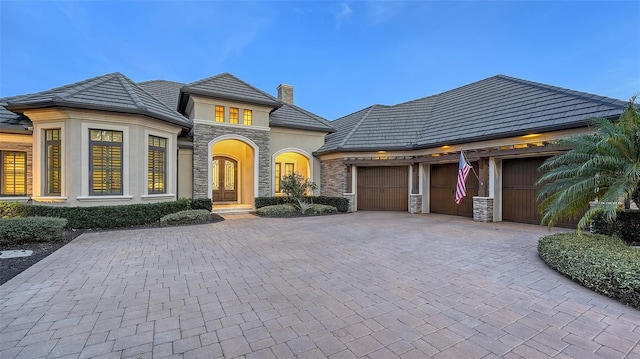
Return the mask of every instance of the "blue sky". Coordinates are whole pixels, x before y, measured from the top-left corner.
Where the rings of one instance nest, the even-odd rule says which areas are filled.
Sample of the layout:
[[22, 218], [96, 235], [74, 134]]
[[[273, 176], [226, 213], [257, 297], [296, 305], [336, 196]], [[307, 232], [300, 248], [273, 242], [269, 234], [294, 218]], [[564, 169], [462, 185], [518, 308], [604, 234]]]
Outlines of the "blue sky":
[[36, 92], [117, 71], [136, 81], [163, 79], [187, 83], [227, 71], [263, 90], [275, 95], [277, 84], [284, 83], [295, 85], [295, 104], [331, 120], [373, 104], [395, 104], [435, 94], [498, 74], [502, 74], [624, 100], [640, 92], [640, 1], [472, 1], [420, 1], [398, 2], [348, 1], [261, 2], [103, 1], [62, 2], [0, 1], [0, 97]]

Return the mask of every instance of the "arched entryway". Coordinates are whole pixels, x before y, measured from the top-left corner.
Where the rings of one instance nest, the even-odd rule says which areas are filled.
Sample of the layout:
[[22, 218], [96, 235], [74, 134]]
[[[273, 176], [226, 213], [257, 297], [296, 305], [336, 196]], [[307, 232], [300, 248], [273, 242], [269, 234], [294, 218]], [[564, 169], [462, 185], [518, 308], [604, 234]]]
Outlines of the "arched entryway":
[[280, 182], [283, 177], [292, 173], [298, 173], [307, 178], [312, 180], [312, 169], [311, 156], [302, 150], [289, 148], [291, 149], [284, 149], [275, 153], [273, 156], [273, 192], [277, 195], [281, 194]]
[[209, 164], [208, 168], [209, 188], [209, 195], [215, 207], [216, 203], [221, 204], [240, 204], [253, 206], [253, 202], [258, 190], [258, 183], [257, 178], [258, 170], [257, 166], [258, 148], [250, 139], [234, 135], [226, 135], [217, 138], [209, 143]]

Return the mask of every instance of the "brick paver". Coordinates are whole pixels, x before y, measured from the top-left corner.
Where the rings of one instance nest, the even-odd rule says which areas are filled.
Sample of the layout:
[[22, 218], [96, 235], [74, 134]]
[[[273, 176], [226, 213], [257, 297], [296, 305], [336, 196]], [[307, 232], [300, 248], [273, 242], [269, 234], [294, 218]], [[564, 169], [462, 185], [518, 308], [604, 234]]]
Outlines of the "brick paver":
[[264, 219], [248, 215], [228, 216], [226, 221], [206, 225], [87, 233], [0, 287], [0, 358], [208, 358], [245, 356], [249, 358], [325, 357], [338, 358], [426, 358], [556, 357], [561, 358], [640, 358], [640, 312], [580, 287], [547, 267], [537, 256], [537, 239], [549, 232], [543, 227], [509, 223], [476, 223], [468, 219], [448, 216], [363, 212], [345, 215], [286, 219]]

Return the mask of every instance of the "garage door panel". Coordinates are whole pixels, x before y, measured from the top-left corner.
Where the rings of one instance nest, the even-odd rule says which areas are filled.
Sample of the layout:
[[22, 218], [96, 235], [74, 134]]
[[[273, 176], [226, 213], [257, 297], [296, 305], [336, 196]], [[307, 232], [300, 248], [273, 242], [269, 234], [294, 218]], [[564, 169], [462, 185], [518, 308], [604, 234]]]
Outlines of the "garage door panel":
[[[538, 188], [534, 185], [542, 174], [538, 169], [548, 157], [537, 157], [535, 158], [524, 158], [503, 160], [502, 169], [503, 194], [502, 195], [502, 214], [503, 220], [522, 223], [539, 224], [541, 220], [541, 215], [538, 208], [537, 197]], [[576, 228], [578, 220], [564, 220], [556, 226], [572, 228]]]
[[[430, 212], [444, 214], [473, 217], [473, 202], [472, 197], [478, 195], [478, 181], [473, 172], [470, 173], [466, 181], [467, 195], [458, 206], [455, 202], [455, 194], [457, 182], [459, 163], [444, 164], [432, 165], [430, 169], [431, 176], [430, 179]], [[477, 169], [477, 161], [470, 164]]]
[[358, 210], [377, 210], [408, 211], [408, 167], [399, 166], [397, 167], [358, 167], [358, 183], [357, 187], [358, 201]]

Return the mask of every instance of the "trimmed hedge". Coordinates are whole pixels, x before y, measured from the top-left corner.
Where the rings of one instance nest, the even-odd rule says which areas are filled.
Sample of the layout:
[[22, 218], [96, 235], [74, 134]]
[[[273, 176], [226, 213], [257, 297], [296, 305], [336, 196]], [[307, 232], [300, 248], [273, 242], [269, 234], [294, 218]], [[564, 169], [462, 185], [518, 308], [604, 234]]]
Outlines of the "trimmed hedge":
[[323, 214], [336, 213], [338, 212], [336, 207], [320, 204], [312, 204], [310, 208], [307, 212], [307, 214], [312, 214], [319, 215]]
[[615, 299], [636, 309], [640, 309], [640, 250], [628, 246], [621, 240], [615, 237], [589, 234], [563, 233], [544, 237], [539, 240], [538, 249], [540, 258], [550, 266], [559, 272], [584, 286], [604, 295]]
[[[345, 198], [341, 197], [317, 196], [307, 196], [304, 200], [311, 203], [332, 206], [336, 208], [338, 212], [347, 212], [349, 208], [349, 200]], [[287, 203], [291, 203], [294, 199], [284, 196], [279, 197], [255, 197], [255, 207], [258, 209], [266, 206], [279, 205]]]
[[46, 242], [63, 240], [65, 236], [64, 228], [67, 226], [67, 220], [63, 218], [39, 217], [25, 217], [23, 218], [8, 218], [0, 220], [0, 245], [15, 244], [20, 244], [26, 242]]
[[208, 198], [203, 199], [202, 198], [198, 199], [192, 199], [190, 205], [192, 210], [208, 210], [210, 213], [212, 210], [212, 200]]
[[112, 228], [142, 225], [158, 222], [160, 218], [168, 214], [190, 209], [190, 201], [187, 199], [181, 199], [177, 201], [142, 204], [85, 207], [61, 207], [30, 205], [26, 206], [27, 216], [59, 217], [68, 219], [67, 227], [72, 228]]
[[211, 212], [205, 209], [192, 209], [169, 214], [160, 218], [160, 224], [164, 226], [176, 225], [199, 224], [210, 223], [212, 214]]
[[24, 203], [16, 202], [8, 202], [0, 201], [0, 218], [15, 218], [26, 217], [27, 213], [26, 212], [26, 206]]
[[256, 214], [260, 216], [271, 217], [292, 217], [300, 215], [299, 210], [293, 206], [288, 204], [281, 204], [279, 205], [273, 205], [265, 206], [261, 207], [256, 210]]
[[640, 245], [640, 210], [625, 210], [617, 213], [615, 224], [615, 234], [627, 243]]

